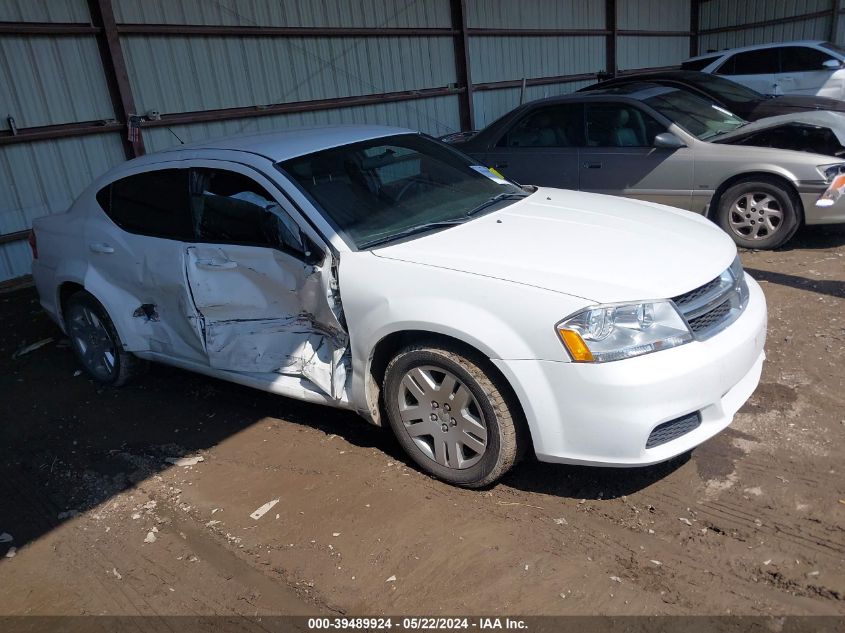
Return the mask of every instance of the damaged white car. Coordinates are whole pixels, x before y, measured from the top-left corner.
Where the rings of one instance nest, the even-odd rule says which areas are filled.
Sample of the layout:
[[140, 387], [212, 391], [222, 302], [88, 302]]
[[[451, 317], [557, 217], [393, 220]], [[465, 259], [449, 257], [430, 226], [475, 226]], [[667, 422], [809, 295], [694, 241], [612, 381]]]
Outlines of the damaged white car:
[[525, 190], [442, 143], [404, 129], [358, 126], [291, 131], [180, 147], [127, 162], [98, 179], [65, 213], [36, 220], [32, 236], [33, 272], [43, 306], [68, 335], [79, 360], [96, 379], [116, 386], [128, 381], [142, 361], [156, 361], [290, 397], [352, 410], [376, 425], [389, 425], [410, 457], [428, 472], [454, 484], [477, 487], [496, 481], [528, 450], [544, 461], [614, 466], [647, 465], [684, 453], [726, 427], [758, 383], [764, 357], [766, 310], [761, 288], [742, 271], [732, 240], [710, 222], [692, 213], [633, 200], [545, 188]]

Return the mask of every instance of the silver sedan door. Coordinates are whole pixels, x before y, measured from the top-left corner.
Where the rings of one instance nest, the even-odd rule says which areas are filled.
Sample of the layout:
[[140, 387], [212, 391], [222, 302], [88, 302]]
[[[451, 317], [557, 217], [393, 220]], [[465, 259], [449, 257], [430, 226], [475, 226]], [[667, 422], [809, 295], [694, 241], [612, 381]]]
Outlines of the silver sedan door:
[[622, 196], [660, 203], [690, 210], [693, 184], [693, 151], [690, 147], [666, 148], [654, 146], [655, 136], [668, 131], [667, 127], [641, 108], [626, 102], [591, 102], [586, 104], [587, 144], [580, 152], [580, 190]]
[[503, 174], [519, 183], [578, 190], [578, 176], [579, 146], [583, 144], [583, 106], [578, 103], [565, 103], [532, 109], [510, 126], [492, 148], [488, 149], [485, 157], [488, 163]]

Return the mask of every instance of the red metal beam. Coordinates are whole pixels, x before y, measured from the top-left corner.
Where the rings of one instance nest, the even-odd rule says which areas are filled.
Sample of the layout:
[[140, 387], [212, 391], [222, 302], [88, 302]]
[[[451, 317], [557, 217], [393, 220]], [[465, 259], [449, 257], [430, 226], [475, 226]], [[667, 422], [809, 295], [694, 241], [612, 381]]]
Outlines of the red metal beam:
[[0, 35], [36, 35], [69, 36], [89, 35], [98, 34], [101, 30], [97, 27], [89, 24], [79, 23], [51, 23], [29, 22], [0, 22]]
[[16, 134], [6, 130], [0, 130], [0, 146], [43, 140], [52, 140], [71, 137], [124, 131], [126, 126], [117, 122], [90, 121], [64, 124], [24, 128], [18, 129]]
[[166, 24], [134, 24], [122, 23], [117, 25], [117, 32], [122, 35], [150, 35], [183, 37], [188, 36], [201, 36], [274, 37], [401, 37], [456, 36], [458, 31], [446, 28], [416, 28], [394, 27], [364, 28], [316, 27], [278, 27], [227, 25], [188, 25]]
[[[128, 124], [131, 115], [137, 114], [116, 24], [111, 0], [88, 0], [90, 14], [94, 25], [103, 29], [98, 38], [99, 50], [110, 93], [118, 120], [127, 126], [126, 131], [128, 135]], [[124, 135], [124, 146], [128, 158], [145, 155], [144, 141], [139, 130], [136, 141], [130, 141]]]
[[469, 31], [466, 18], [466, 0], [450, 0], [451, 9], [452, 25], [456, 32], [454, 43], [454, 51], [456, 75], [459, 85], [465, 88], [460, 104], [460, 114], [461, 130], [466, 131], [475, 129], [474, 120], [474, 113], [472, 93], [473, 87], [471, 76], [471, 67], [468, 40]]
[[761, 27], [792, 23], [822, 17], [828, 17], [830, 14], [830, 10], [824, 10], [780, 18], [720, 27], [699, 30], [700, 35], [735, 31]]

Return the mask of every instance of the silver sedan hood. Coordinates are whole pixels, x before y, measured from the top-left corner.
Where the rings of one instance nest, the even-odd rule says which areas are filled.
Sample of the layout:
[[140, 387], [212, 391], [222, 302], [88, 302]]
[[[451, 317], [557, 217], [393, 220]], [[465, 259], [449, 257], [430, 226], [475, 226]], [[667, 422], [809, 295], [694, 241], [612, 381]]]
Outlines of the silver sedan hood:
[[829, 111], [809, 111], [763, 118], [745, 125], [733, 131], [722, 134], [707, 140], [711, 142], [723, 143], [758, 131], [790, 124], [802, 124], [829, 128], [836, 137], [840, 144], [845, 145], [845, 113]]
[[673, 297], [695, 288], [713, 279], [730, 265], [736, 254], [735, 246], [728, 236], [710, 222], [696, 214], [669, 207], [609, 196], [540, 187], [534, 194], [501, 210], [449, 229], [375, 250], [377, 256], [480, 275], [577, 296], [596, 302], [615, 302]]

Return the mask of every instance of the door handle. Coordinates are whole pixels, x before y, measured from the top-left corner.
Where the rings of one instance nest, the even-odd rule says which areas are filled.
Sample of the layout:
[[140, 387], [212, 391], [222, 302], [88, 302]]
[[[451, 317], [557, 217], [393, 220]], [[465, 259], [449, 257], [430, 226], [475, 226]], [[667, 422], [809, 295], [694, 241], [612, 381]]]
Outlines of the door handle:
[[583, 162], [583, 167], [589, 169], [597, 169], [602, 168], [602, 163], [600, 162], [585, 162], [584, 164]]
[[89, 249], [91, 252], [103, 254], [110, 254], [114, 253], [114, 248], [108, 244], [103, 242], [98, 242], [89, 244]]
[[200, 259], [196, 260], [196, 266], [201, 269], [210, 270], [220, 270], [233, 269], [238, 266], [237, 262], [231, 260], [215, 258], [208, 259]]

